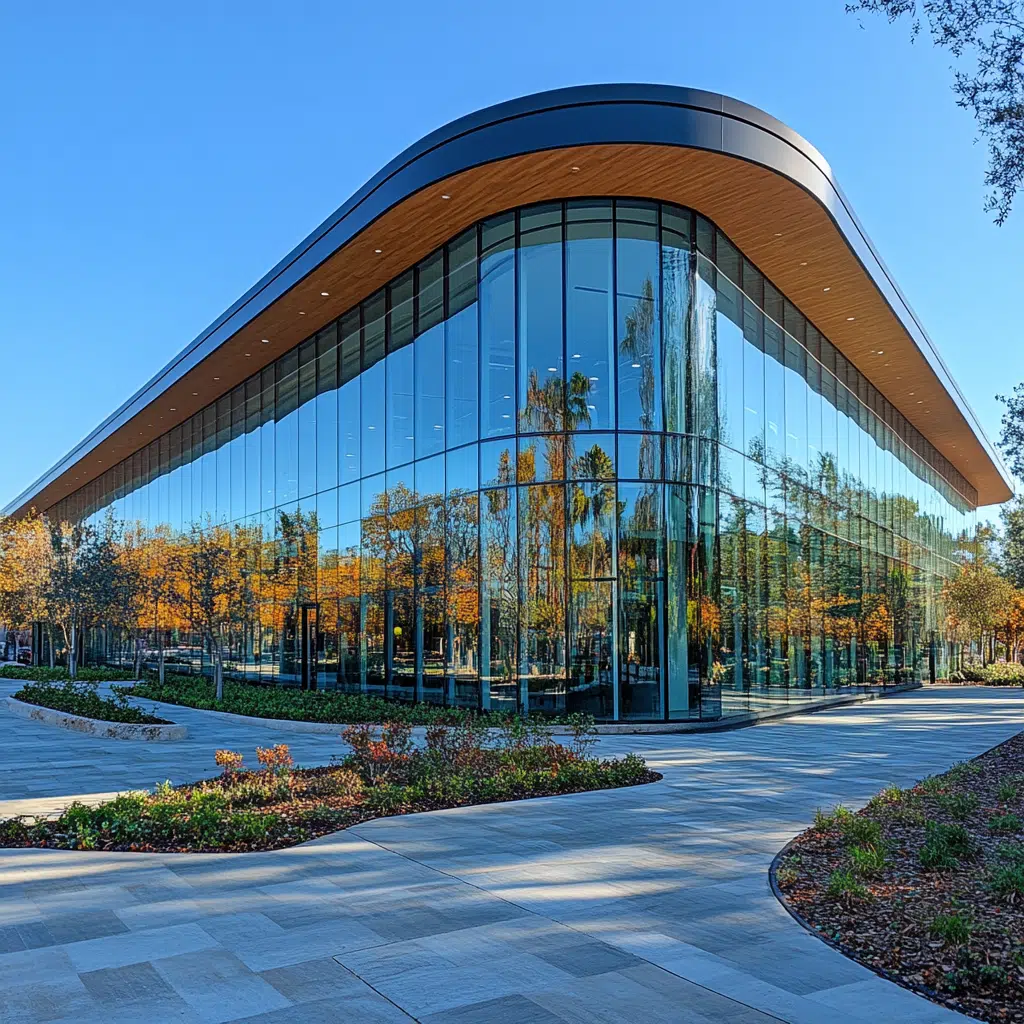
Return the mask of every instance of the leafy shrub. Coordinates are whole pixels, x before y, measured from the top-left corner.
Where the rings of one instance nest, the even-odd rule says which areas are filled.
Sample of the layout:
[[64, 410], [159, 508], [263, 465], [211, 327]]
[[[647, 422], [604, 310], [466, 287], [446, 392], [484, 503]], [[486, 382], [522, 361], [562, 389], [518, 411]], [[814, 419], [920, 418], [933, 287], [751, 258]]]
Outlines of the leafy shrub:
[[853, 872], [860, 877], [875, 877], [883, 871], [887, 862], [884, 848], [880, 846], [869, 845], [865, 846], [853, 846], [850, 851]]
[[234, 773], [242, 770], [244, 762], [244, 756], [240, 753], [224, 749], [218, 749], [215, 753], [215, 764], [222, 768], [223, 774], [225, 778], [230, 779]]
[[794, 868], [788, 867], [779, 867], [776, 872], [776, 879], [779, 885], [783, 887], [787, 887], [795, 883], [799, 877], [798, 873]]
[[361, 777], [355, 772], [342, 767], [336, 767], [323, 774], [307, 778], [304, 784], [305, 793], [315, 796], [357, 799], [363, 794], [365, 786]]
[[[71, 680], [67, 668], [56, 667], [52, 669], [44, 666], [25, 666], [3, 665], [0, 669], [0, 678], [31, 681], [43, 683], [66, 682]], [[123, 669], [103, 667], [80, 667], [77, 672], [76, 682], [125, 682], [134, 680], [133, 672]]]
[[931, 796], [936, 796], [945, 792], [946, 788], [946, 783], [941, 777], [935, 776], [928, 776], [920, 781], [916, 786], [925, 794]]
[[972, 931], [972, 927], [967, 916], [957, 913], [937, 914], [929, 926], [929, 933], [947, 945], [959, 946], [968, 942]]
[[1022, 827], [1022, 821], [1016, 814], [1010, 813], [1001, 815], [997, 815], [990, 818], [988, 824], [991, 831], [999, 833], [1015, 833], [1020, 831]]
[[831, 873], [826, 890], [826, 895], [830, 898], [835, 899], [864, 898], [868, 895], [867, 888], [857, 880], [852, 871], [848, 870], [836, 870]]
[[96, 683], [80, 681], [68, 681], [58, 684], [47, 682], [26, 684], [14, 694], [15, 699], [30, 704], [100, 721], [133, 724], [169, 724], [166, 720], [145, 713], [130, 703], [124, 693], [115, 691], [113, 698], [100, 697], [96, 691]]
[[1011, 662], [987, 666], [981, 673], [982, 677], [980, 681], [988, 685], [1024, 685], [1024, 666]]

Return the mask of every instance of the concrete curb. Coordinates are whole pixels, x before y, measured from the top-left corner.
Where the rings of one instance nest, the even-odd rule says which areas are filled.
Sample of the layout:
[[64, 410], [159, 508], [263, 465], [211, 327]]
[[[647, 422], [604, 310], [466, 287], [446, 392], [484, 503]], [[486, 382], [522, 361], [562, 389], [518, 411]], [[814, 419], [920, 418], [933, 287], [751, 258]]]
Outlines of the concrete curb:
[[6, 705], [11, 713], [22, 718], [96, 737], [149, 742], [171, 742], [187, 738], [187, 726], [174, 724], [160, 725], [105, 722], [71, 714], [19, 701], [12, 697], [6, 697]]
[[[631, 723], [597, 724], [594, 729], [598, 735], [699, 733], [737, 729], [769, 721], [861, 703], [920, 688], [922, 684], [914, 683], [886, 689], [879, 692], [823, 697], [815, 701], [744, 713], [712, 720], [659, 723]], [[146, 703], [171, 712], [183, 708], [187, 711], [215, 717], [225, 721], [284, 732], [339, 735], [349, 723], [332, 723], [256, 717], [167, 703], [145, 698]], [[563, 724], [543, 727], [551, 736], [572, 736], [572, 730]], [[425, 732], [425, 726], [415, 726], [413, 736], [422, 737]]]

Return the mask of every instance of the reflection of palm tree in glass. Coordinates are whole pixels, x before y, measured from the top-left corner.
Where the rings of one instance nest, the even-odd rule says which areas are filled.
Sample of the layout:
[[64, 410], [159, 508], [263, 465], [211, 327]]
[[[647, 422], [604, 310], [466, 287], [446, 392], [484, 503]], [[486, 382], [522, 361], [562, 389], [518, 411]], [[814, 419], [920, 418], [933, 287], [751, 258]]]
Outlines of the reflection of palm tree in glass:
[[[643, 282], [640, 293], [631, 310], [625, 315], [625, 333], [619, 344], [621, 355], [641, 370], [638, 392], [640, 403], [640, 427], [647, 432], [656, 427], [656, 399], [655, 358], [658, 341], [658, 325], [656, 321], [653, 282], [649, 276]], [[657, 448], [653, 437], [643, 437], [640, 448], [640, 475], [649, 479], [660, 475], [656, 462]]]
[[[572, 512], [574, 520], [585, 527], [589, 522], [592, 526], [590, 579], [597, 577], [597, 554], [601, 525], [604, 518], [614, 506], [615, 490], [612, 484], [599, 482], [592, 484], [577, 484], [573, 486], [572, 503]], [[614, 470], [611, 458], [600, 445], [594, 445], [574, 460], [574, 476], [604, 482], [613, 478]]]

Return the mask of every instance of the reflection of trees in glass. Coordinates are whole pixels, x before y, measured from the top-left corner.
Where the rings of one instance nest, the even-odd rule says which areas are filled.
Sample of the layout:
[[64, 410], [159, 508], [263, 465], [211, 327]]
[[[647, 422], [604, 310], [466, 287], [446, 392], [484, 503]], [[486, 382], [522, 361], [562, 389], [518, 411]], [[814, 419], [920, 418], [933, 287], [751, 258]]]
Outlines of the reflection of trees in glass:
[[[614, 467], [611, 457], [597, 444], [574, 459], [573, 475], [586, 480], [571, 484], [570, 509], [574, 528], [591, 526], [589, 567], [575, 564], [571, 567], [574, 577], [593, 579], [612, 576], [612, 553], [604, 531], [615, 509], [615, 485], [611, 482], [614, 478]], [[574, 557], [579, 549], [577, 544], [574, 548]]]

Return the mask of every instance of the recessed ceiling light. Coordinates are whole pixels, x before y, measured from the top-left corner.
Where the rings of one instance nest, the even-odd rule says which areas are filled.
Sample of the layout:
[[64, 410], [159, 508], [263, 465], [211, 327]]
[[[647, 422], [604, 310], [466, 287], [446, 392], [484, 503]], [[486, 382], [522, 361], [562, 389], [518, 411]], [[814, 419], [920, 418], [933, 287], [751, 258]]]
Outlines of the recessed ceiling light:
[[635, 362], [631, 364], [632, 368], [640, 368], [641, 363]]
[[247, 357], [250, 357], [251, 355], [251, 353], [247, 352], [243, 354]]
[[442, 200], [450, 200], [451, 196], [448, 194], [442, 194], [441, 197]]
[[590, 376], [589, 380], [592, 381], [597, 381], [600, 379], [596, 376]]
[[194, 396], [198, 396], [198, 392], [193, 392], [192, 395]]
[[305, 311], [299, 311], [299, 314], [297, 315], [305, 315]]
[[168, 411], [176, 411], [176, 407], [170, 407], [170, 410]]
[[826, 293], [830, 291], [830, 286], [827, 286], [823, 288], [823, 292], [827, 292]]
[[780, 232], [775, 232], [773, 236], [777, 238], [782, 237], [782, 233]]
[[923, 400], [917, 400], [916, 404], [923, 404]]
[[382, 252], [382, 250], [378, 248], [374, 250], [376, 254], [381, 254]]
[[880, 356], [884, 354], [884, 350], [878, 350], [878, 353], [876, 353]]
[[269, 339], [261, 339], [262, 343], [264, 344], [268, 344], [270, 343]]
[[572, 356], [573, 359], [578, 359], [582, 356], [578, 353], [574, 353]]
[[571, 168], [571, 172], [574, 173], [578, 173], [580, 169], [579, 166], [572, 166]]
[[800, 263], [800, 266], [806, 266], [809, 264], [805, 261], [804, 261]]
[[325, 291], [323, 291], [320, 293], [322, 297], [327, 297], [329, 296], [329, 292]]
[[504, 395], [503, 398], [503, 400], [511, 400], [511, 396], [509, 395]]
[[548, 372], [558, 372], [558, 368], [553, 366], [549, 366], [547, 369]]
[[854, 316], [846, 317], [847, 321], [847, 322], [851, 322], [855, 321], [856, 318]]
[[212, 379], [215, 381], [219, 381], [220, 380], [220, 376], [216, 376]]

